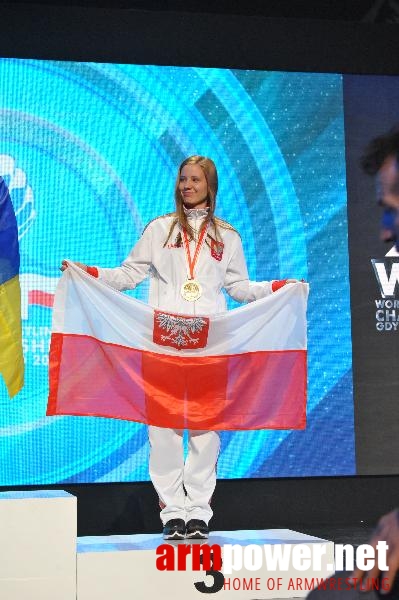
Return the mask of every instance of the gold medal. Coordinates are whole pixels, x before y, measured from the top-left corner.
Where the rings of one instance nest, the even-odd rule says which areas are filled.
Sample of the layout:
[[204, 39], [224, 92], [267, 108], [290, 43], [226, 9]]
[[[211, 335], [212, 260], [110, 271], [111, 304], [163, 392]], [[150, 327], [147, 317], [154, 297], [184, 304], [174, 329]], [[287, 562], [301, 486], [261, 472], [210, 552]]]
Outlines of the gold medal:
[[191, 301], [192, 302], [198, 300], [202, 294], [202, 290], [201, 286], [199, 282], [193, 279], [189, 279], [184, 282], [181, 288], [181, 294], [183, 298], [187, 301]]

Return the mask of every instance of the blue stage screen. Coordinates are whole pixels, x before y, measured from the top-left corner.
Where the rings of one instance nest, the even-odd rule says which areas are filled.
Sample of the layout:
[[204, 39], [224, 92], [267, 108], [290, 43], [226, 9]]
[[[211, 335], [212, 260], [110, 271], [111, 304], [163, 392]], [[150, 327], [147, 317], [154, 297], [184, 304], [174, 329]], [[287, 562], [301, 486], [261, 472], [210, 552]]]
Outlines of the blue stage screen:
[[[217, 165], [220, 183], [216, 212], [241, 232], [251, 279], [305, 278], [310, 284], [308, 346], [308, 423], [305, 431], [223, 432], [217, 477], [228, 478], [342, 475], [355, 474], [351, 338], [347, 232], [344, 126], [342, 76], [334, 74], [316, 74], [4, 59], [0, 61], [0, 173], [9, 186], [18, 221], [20, 235], [22, 306], [26, 385], [12, 401], [0, 383], [0, 482], [1, 486], [86, 482], [148, 481], [148, 446], [146, 426], [132, 422], [86, 417], [45, 417], [48, 389], [48, 354], [51, 326], [51, 303], [63, 257], [93, 265], [115, 267], [124, 259], [149, 220], [174, 209], [173, 190], [178, 165], [187, 155], [200, 154], [211, 157]], [[148, 289], [144, 282], [131, 294], [145, 301]]]

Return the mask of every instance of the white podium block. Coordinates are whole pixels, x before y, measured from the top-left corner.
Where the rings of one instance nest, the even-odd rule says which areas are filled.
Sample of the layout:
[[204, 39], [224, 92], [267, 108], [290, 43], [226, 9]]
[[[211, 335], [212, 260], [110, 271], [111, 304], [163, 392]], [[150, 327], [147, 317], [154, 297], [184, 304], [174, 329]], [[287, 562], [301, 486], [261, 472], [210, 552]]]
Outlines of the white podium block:
[[[191, 555], [187, 555], [187, 570], [160, 571], [156, 567], [156, 548], [165, 543], [160, 534], [134, 535], [78, 538], [77, 571], [77, 600], [127, 600], [147, 600], [151, 598], [161, 598], [165, 600], [197, 600], [211, 596], [197, 590], [194, 583], [202, 583], [209, 587], [215, 584], [213, 576], [207, 576], [203, 570], [193, 571], [191, 567]], [[304, 597], [309, 593], [308, 585], [315, 585], [324, 578], [333, 573], [334, 543], [293, 531], [277, 530], [212, 532], [206, 544], [219, 544], [222, 549], [226, 544], [242, 546], [243, 550], [250, 545], [260, 546], [264, 553], [264, 545], [272, 547], [279, 545], [290, 555], [287, 571], [269, 570], [265, 566], [255, 571], [241, 568], [227, 575], [222, 567], [226, 587], [217, 592], [217, 598], [234, 600], [253, 599], [268, 599]], [[292, 549], [298, 545], [307, 546], [307, 553], [313, 557], [315, 551], [320, 554], [320, 567], [316, 572], [311, 565], [305, 570], [297, 570], [292, 559]], [[179, 543], [185, 545], [203, 542], [187, 540]]]
[[0, 529], [1, 535], [0, 558], [0, 597], [9, 600], [76, 600], [76, 550], [77, 528], [77, 498], [63, 491], [44, 491], [17, 491], [0, 493]]

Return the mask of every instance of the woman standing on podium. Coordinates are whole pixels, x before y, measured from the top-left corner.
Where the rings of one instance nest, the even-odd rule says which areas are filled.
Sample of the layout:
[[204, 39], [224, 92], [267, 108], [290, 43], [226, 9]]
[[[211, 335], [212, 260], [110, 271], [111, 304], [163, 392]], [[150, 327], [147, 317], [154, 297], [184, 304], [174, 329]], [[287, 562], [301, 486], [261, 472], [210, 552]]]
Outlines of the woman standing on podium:
[[[249, 281], [240, 235], [231, 225], [215, 216], [215, 211], [218, 182], [216, 167], [211, 159], [201, 156], [191, 156], [183, 161], [179, 168], [175, 188], [176, 211], [153, 220], [146, 227], [141, 237], [119, 268], [96, 268], [76, 263], [83, 269], [119, 290], [133, 289], [149, 275], [150, 279], [149, 303], [153, 308], [189, 315], [210, 315], [227, 310], [223, 289], [238, 302], [249, 302], [268, 295], [286, 283], [297, 280], [253, 282]], [[216, 484], [216, 465], [220, 443], [218, 431], [188, 431], [188, 455], [184, 462], [183, 430], [178, 430], [149, 426], [150, 457], [149, 462], [150, 477], [158, 495], [165, 539], [207, 539], [209, 531], [208, 523], [213, 514], [210, 503]], [[61, 270], [67, 267], [64, 261]]]

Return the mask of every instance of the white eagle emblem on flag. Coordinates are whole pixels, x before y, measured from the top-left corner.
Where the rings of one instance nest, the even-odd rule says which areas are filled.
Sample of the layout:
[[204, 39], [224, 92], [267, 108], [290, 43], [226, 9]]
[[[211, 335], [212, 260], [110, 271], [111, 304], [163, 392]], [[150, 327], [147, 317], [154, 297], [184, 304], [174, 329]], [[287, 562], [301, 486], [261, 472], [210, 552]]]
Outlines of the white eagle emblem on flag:
[[208, 336], [209, 324], [209, 317], [192, 317], [162, 312], [154, 310], [154, 320], [153, 341], [158, 344], [174, 347], [180, 349], [202, 348], [206, 346]]

